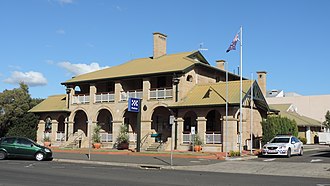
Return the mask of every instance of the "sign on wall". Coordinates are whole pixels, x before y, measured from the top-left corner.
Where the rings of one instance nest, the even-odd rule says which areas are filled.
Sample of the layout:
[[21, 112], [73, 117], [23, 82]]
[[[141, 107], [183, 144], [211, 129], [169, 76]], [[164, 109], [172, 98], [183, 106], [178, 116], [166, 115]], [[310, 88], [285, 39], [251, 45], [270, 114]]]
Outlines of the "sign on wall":
[[140, 99], [138, 98], [129, 98], [128, 101], [128, 111], [131, 112], [140, 112], [139, 107], [140, 109]]

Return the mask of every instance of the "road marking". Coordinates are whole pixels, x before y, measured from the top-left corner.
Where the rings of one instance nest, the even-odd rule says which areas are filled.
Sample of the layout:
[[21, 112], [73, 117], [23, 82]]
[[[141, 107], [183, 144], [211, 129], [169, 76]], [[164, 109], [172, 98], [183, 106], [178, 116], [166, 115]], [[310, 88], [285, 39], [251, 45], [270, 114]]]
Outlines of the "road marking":
[[316, 184], [316, 186], [330, 186], [330, 184]]
[[271, 158], [273, 159], [268, 159], [262, 161], [268, 162], [276, 160], [275, 158]]
[[324, 160], [321, 159], [313, 159], [312, 158], [311, 163], [316, 162], [320, 162]]
[[200, 161], [189, 161], [192, 163], [200, 163]]
[[30, 164], [26, 166], [24, 166], [28, 168], [34, 166], [33, 162], [32, 164]]
[[87, 169], [93, 169], [97, 167], [95, 167], [81, 167]]

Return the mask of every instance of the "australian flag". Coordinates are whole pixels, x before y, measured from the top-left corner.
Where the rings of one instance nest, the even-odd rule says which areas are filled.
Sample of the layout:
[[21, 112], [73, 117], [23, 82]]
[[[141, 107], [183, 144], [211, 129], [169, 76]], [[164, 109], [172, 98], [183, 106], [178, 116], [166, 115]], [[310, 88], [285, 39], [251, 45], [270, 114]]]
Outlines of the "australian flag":
[[239, 39], [239, 33], [237, 33], [234, 38], [232, 42], [226, 51], [226, 53], [227, 53], [232, 50], [236, 50], [236, 46], [237, 42]]

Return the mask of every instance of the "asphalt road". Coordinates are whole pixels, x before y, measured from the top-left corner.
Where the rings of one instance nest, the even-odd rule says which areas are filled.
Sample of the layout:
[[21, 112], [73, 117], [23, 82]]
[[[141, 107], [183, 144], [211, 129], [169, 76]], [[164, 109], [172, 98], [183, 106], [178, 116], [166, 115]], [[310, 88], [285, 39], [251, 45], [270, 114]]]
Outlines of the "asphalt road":
[[213, 172], [183, 171], [150, 169], [144, 169], [121, 167], [98, 165], [63, 163], [51, 161], [39, 162], [28, 160], [4, 160], [0, 162], [0, 186], [13, 186], [22, 185], [26, 186], [39, 185], [78, 185], [82, 186], [87, 185], [135, 185], [140, 186], [187, 185], [191, 186], [196, 185], [243, 185], [250, 186], [259, 185], [276, 186], [280, 185], [319, 186], [326, 185], [330, 183], [329, 179], [297, 177], [277, 176], [254, 175], [246, 174], [217, 173]]

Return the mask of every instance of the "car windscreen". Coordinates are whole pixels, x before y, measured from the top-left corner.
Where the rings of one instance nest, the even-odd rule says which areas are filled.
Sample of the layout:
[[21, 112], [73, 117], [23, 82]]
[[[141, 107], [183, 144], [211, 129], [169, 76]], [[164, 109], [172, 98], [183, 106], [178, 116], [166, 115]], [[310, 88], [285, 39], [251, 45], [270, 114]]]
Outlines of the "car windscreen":
[[269, 142], [271, 143], [289, 143], [290, 139], [291, 138], [274, 138], [274, 139]]

